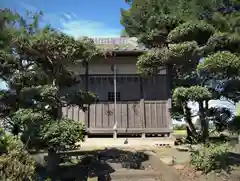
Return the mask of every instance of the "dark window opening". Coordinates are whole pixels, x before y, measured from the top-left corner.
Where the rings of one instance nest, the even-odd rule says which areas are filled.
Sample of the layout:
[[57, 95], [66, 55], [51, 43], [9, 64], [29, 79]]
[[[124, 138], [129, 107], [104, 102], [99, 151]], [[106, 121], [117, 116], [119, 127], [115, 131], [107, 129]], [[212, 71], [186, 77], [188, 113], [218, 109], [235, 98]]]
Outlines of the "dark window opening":
[[[114, 92], [108, 92], [108, 101], [114, 101], [115, 99], [114, 100], [115, 96]], [[120, 101], [120, 92], [116, 92], [116, 100], [119, 101]]]

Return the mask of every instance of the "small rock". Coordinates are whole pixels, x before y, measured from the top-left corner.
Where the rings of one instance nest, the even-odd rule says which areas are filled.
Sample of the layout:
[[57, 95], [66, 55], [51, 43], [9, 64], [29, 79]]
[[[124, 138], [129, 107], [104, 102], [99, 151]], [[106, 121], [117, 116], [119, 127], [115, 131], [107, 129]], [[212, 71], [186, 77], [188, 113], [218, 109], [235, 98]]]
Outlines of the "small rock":
[[185, 168], [185, 165], [179, 164], [175, 165], [174, 164], [174, 168], [178, 170], [181, 170]]
[[168, 165], [172, 165], [172, 157], [168, 158], [170, 157], [166, 157], [159, 159]]
[[199, 176], [203, 175], [202, 174], [202, 172], [200, 171], [196, 171], [196, 175]]
[[87, 181], [98, 181], [98, 177], [94, 177], [90, 178], [88, 177]]

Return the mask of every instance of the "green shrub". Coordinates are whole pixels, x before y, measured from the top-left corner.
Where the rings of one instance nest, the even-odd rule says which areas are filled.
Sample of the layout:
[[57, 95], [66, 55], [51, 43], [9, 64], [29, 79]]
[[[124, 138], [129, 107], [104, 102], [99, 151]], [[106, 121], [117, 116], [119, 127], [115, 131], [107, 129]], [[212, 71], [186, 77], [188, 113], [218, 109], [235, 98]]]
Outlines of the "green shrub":
[[200, 170], [206, 173], [213, 171], [217, 171], [218, 172], [225, 170], [225, 171], [229, 171], [230, 170], [230, 166], [228, 164], [228, 148], [226, 144], [220, 143], [218, 144], [212, 144], [201, 146], [202, 147], [192, 152], [191, 157], [191, 164], [198, 170]]
[[9, 135], [2, 130], [0, 130], [0, 180], [9, 181], [32, 181], [34, 177], [35, 171], [35, 162], [29, 154], [24, 148], [23, 144], [21, 142], [11, 135]]
[[70, 119], [63, 119], [61, 120], [49, 123], [49, 126], [46, 126], [42, 132], [42, 140], [47, 144], [49, 149], [54, 149], [52, 150], [59, 151], [72, 150], [77, 148], [78, 146], [75, 144], [77, 143], [84, 140], [84, 137], [86, 132], [84, 127], [81, 123], [74, 121]]

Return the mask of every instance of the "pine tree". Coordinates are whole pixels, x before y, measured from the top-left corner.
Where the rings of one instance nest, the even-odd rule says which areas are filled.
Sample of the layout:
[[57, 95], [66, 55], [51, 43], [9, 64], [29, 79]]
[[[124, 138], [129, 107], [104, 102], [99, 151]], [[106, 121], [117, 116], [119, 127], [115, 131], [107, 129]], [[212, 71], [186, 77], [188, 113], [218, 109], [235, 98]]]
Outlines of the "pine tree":
[[[208, 106], [208, 100], [224, 96], [232, 100], [237, 91], [232, 89], [233, 87], [226, 89], [226, 84], [224, 84], [224, 91], [217, 90], [213, 87], [209, 86], [209, 82], [215, 80], [225, 81], [229, 84], [232, 79], [239, 80], [239, 65], [240, 35], [239, 30], [240, 26], [239, 22], [240, 18], [239, 5], [239, 1], [223, 0], [218, 1], [210, 0], [206, 1], [192, 0], [133, 0], [128, 2], [131, 8], [122, 11], [122, 23], [129, 36], [134, 36], [150, 50], [138, 58], [137, 66], [140, 73], [146, 76], [152, 75], [158, 72], [161, 66], [166, 66], [172, 78], [172, 95], [173, 101], [172, 116], [177, 116], [184, 117], [193, 136], [197, 137], [196, 131], [191, 119], [191, 109], [187, 106], [188, 101], [196, 101], [199, 105], [199, 116], [201, 123], [201, 137], [204, 141], [208, 136], [208, 118], [211, 111]], [[201, 58], [204, 58], [202, 63], [198, 63]]]

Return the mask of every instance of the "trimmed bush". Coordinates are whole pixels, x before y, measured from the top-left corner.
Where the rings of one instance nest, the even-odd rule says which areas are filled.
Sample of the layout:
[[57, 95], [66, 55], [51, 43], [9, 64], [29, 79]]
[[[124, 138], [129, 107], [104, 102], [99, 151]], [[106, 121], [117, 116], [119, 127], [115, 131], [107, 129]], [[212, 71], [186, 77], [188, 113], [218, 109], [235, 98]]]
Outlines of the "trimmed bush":
[[228, 147], [226, 144], [220, 143], [219, 144], [215, 144], [203, 145], [198, 149], [192, 152], [191, 157], [191, 163], [196, 169], [205, 172], [203, 173], [207, 173], [213, 171], [221, 172], [222, 171], [228, 171], [230, 170], [230, 166], [228, 164]]

